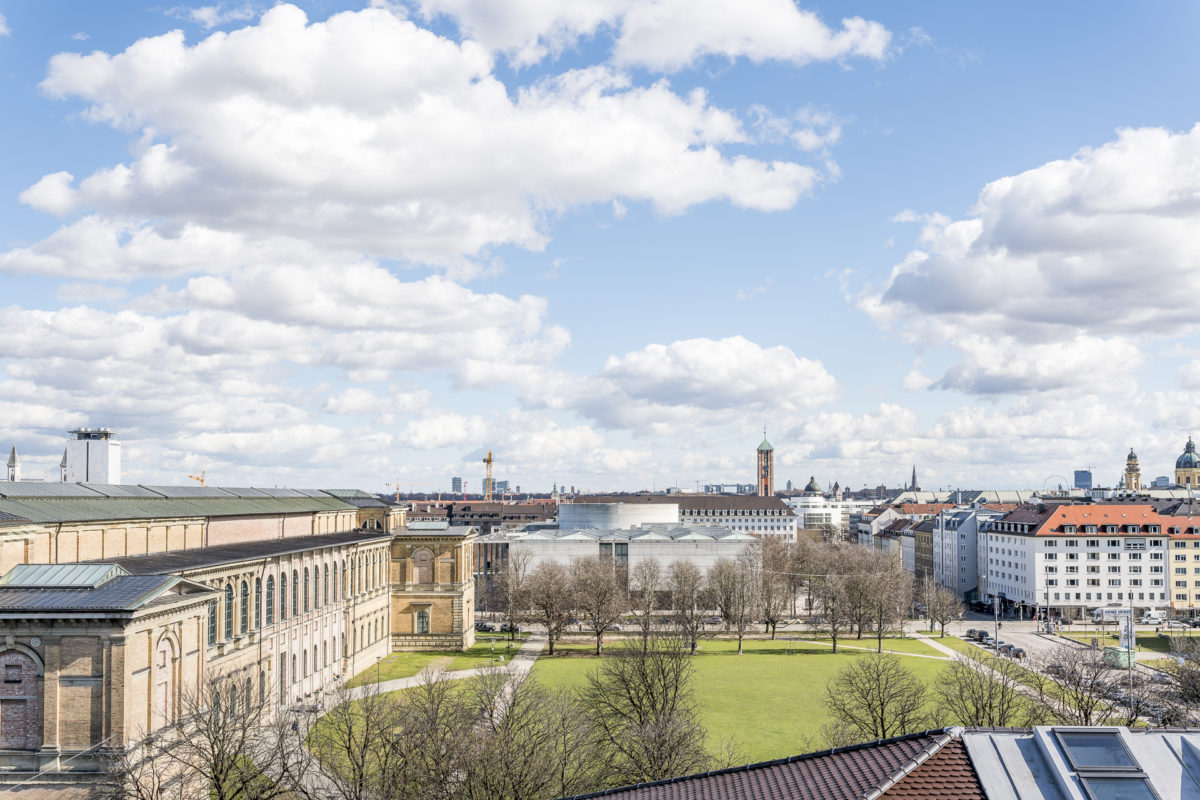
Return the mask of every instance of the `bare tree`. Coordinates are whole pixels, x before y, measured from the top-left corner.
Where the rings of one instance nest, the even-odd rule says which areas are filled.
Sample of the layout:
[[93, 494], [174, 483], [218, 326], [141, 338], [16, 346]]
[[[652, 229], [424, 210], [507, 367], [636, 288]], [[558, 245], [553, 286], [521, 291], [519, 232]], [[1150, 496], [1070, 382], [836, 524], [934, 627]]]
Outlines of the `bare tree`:
[[515, 638], [517, 625], [522, 621], [529, 606], [528, 592], [531, 557], [528, 552], [510, 549], [497, 578], [497, 589], [503, 610], [504, 618], [508, 626], [511, 640]]
[[509, 670], [492, 670], [471, 681], [461, 693], [470, 704], [481, 709], [482, 721], [473, 727], [464, 745], [466, 752], [458, 797], [468, 800], [519, 800], [563, 797], [596, 788], [602, 781], [598, 759], [594, 757], [592, 729], [582, 705], [566, 690], [549, 691], [531, 678], [519, 681]]
[[744, 560], [732, 560], [725, 557], [715, 560], [708, 573], [708, 583], [711, 595], [721, 617], [727, 626], [736, 633], [738, 640], [738, 654], [742, 654], [744, 636], [751, 622], [754, 597], [754, 588], [751, 574]]
[[685, 638], [691, 653], [695, 652], [701, 629], [702, 614], [707, 604], [705, 580], [702, 572], [692, 561], [676, 560], [670, 566], [668, 572], [668, 581], [672, 606], [679, 629]]
[[888, 738], [925, 729], [930, 724], [924, 708], [926, 691], [924, 684], [903, 665], [900, 657], [892, 654], [872, 654], [856, 657], [827, 684], [825, 704], [833, 720], [824, 733], [831, 746]]
[[418, 685], [403, 692], [400, 711], [404, 722], [392, 744], [397, 751], [388, 761], [392, 769], [381, 777], [381, 784], [389, 788], [388, 800], [452, 800], [459, 794], [467, 753], [465, 744], [481, 715], [467, 701], [467, 695], [438, 673], [426, 671]]
[[355, 690], [339, 687], [329, 698], [329, 709], [312, 728], [308, 734], [306, 744], [309, 751], [324, 768], [325, 795], [345, 800], [374, 800], [388, 795], [387, 788], [380, 784], [384, 776], [395, 776], [405, 771], [393, 760], [402, 756], [402, 749], [392, 746], [403, 719], [400, 705], [395, 696], [380, 692], [378, 683], [368, 683]]
[[841, 547], [836, 551], [839, 555], [835, 563], [843, 578], [845, 606], [846, 615], [854, 630], [857, 639], [862, 639], [864, 633], [873, 620], [875, 591], [870, 563], [874, 555], [872, 551], [859, 547]]
[[784, 540], [771, 537], [762, 539], [760, 547], [749, 549], [742, 554], [751, 573], [755, 584], [757, 610], [771, 638], [775, 639], [778, 625], [782, 623], [794, 594], [788, 582], [790, 555], [788, 543]]
[[904, 618], [905, 611], [911, 603], [913, 586], [911, 576], [903, 567], [899, 556], [873, 552], [863, 565], [867, 568], [866, 576], [873, 589], [868, 598], [871, 625], [875, 630], [877, 642], [877, 652], [882, 652], [882, 641], [887, 633], [893, 631]]
[[932, 623], [939, 625], [941, 629], [941, 637], [945, 637], [948, 623], [961, 618], [963, 613], [962, 603], [955, 593], [946, 588], [935, 583], [931, 578], [927, 577], [921, 589], [921, 594], [926, 607], [926, 612]]
[[636, 613], [636, 618], [641, 634], [643, 643], [647, 642], [653, 630], [659, 595], [663, 590], [665, 577], [662, 565], [656, 558], [638, 560], [630, 572], [630, 598]]
[[549, 654], [553, 655], [556, 640], [560, 637], [572, 617], [574, 610], [574, 599], [570, 576], [563, 566], [553, 561], [543, 561], [528, 574], [528, 598], [531, 608], [531, 619], [543, 625], [547, 630], [549, 646]]
[[1024, 683], [1026, 671], [1012, 660], [985, 654], [977, 659], [957, 658], [940, 674], [936, 688], [937, 709], [945, 718], [934, 720], [935, 724], [957, 724], [974, 727], [1028, 727], [1049, 723], [1051, 714]]
[[639, 643], [627, 642], [616, 648], [589, 675], [580, 696], [595, 727], [598, 748], [608, 768], [610, 781], [616, 785], [660, 780], [704, 769], [712, 761], [704, 747], [705, 733], [695, 710], [691, 682], [693, 668], [686, 641], [681, 638], [655, 635], [644, 650]]
[[604, 634], [613, 628], [627, 607], [627, 596], [618, 584], [612, 559], [592, 556], [578, 559], [572, 562], [570, 570], [571, 591], [574, 597], [574, 607], [592, 630], [596, 641], [596, 654], [601, 655]]
[[1038, 658], [1037, 664], [1046, 686], [1040, 688], [1040, 699], [1056, 717], [1068, 724], [1086, 726], [1133, 723], [1144, 712], [1149, 702], [1149, 686], [1135, 679], [1130, 687], [1130, 672], [1106, 660], [1103, 650], [1074, 646], [1062, 645]]
[[305, 796], [313, 764], [303, 747], [299, 729], [273, 710], [266, 693], [253, 693], [250, 682], [237, 675], [211, 677], [197, 689], [181, 691], [178, 723], [157, 732], [144, 742], [145, 754], [158, 772], [185, 797], [208, 797], [214, 800], [268, 800]]
[[827, 544], [819, 546], [814, 554], [812, 567], [818, 573], [813, 576], [811, 585], [824, 614], [826, 624], [829, 629], [834, 653], [837, 652], [839, 637], [852, 626], [851, 604], [844, 562], [848, 560], [854, 546], [848, 545]]

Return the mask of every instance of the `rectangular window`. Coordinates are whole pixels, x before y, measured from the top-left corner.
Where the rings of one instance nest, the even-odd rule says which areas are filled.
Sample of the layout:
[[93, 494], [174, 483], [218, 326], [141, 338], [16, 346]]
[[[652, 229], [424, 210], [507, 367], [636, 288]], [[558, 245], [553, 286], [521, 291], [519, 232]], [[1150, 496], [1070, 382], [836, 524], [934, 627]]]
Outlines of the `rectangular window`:
[[5, 674], [4, 683], [22, 683], [22, 669], [20, 664], [7, 664], [5, 667]]

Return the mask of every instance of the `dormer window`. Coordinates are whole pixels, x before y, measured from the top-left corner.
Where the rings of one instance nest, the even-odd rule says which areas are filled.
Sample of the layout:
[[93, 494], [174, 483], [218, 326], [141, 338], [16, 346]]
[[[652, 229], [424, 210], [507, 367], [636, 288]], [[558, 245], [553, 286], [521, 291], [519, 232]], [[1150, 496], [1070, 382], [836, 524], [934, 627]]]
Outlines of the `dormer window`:
[[1072, 524], [1064, 524], [1061, 529], [1064, 534], [1074, 534], [1076, 531], [1076, 526]]

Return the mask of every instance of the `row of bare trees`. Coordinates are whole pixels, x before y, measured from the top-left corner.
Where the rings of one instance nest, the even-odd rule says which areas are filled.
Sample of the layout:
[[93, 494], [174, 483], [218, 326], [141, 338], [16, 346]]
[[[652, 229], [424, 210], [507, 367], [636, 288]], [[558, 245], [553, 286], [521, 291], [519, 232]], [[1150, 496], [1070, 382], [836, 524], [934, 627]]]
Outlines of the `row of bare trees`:
[[595, 637], [597, 654], [601, 652], [605, 634], [615, 629], [627, 615], [631, 615], [643, 640], [664, 624], [685, 635], [693, 651], [704, 629], [703, 620], [716, 614], [726, 630], [737, 636], [741, 653], [743, 639], [756, 623], [774, 638], [778, 627], [797, 614], [798, 601], [821, 615], [821, 627], [832, 634], [835, 653], [838, 640], [852, 635], [860, 639], [868, 632], [874, 633], [880, 651], [884, 637], [898, 628], [916, 600], [925, 606], [931, 619], [942, 626], [961, 615], [961, 605], [954, 594], [929, 582], [918, 588], [897, 557], [850, 544], [764, 538], [734, 558], [720, 558], [705, 572], [689, 561], [676, 561], [665, 567], [653, 558], [639, 561], [628, 571], [611, 558], [589, 557], [576, 559], [568, 565], [546, 560], [532, 567], [528, 552], [512, 551], [494, 586], [497, 603], [510, 627], [529, 622], [545, 628], [553, 655], [556, 641], [576, 622]]
[[598, 661], [580, 690], [552, 689], [500, 667], [474, 677], [455, 680], [429, 673], [413, 689], [385, 694], [372, 685], [331, 694], [329, 711], [317, 720], [271, 709], [268, 697], [248, 696], [234, 679], [215, 679], [184, 697], [180, 722], [143, 739], [136, 748], [112, 755], [109, 784], [98, 794], [106, 800], [285, 800], [329, 800], [534, 800], [560, 797], [685, 774], [714, 766], [695, 707], [689, 644], [683, 637], [654, 634], [642, 640], [627, 640]]
[[891, 653], [855, 657], [826, 687], [825, 704], [832, 720], [823, 733], [825, 745], [836, 746], [952, 725], [976, 727], [1025, 727], [1048, 724], [1091, 726], [1147, 724], [1169, 726], [1193, 725], [1200, 708], [1200, 646], [1190, 643], [1182, 645], [1178, 662], [1170, 662], [1169, 671], [1156, 680], [1112, 663], [1100, 649], [1064, 644], [1039, 654], [1025, 663], [983, 651], [954, 659], [930, 685], [907, 669], [902, 658]]

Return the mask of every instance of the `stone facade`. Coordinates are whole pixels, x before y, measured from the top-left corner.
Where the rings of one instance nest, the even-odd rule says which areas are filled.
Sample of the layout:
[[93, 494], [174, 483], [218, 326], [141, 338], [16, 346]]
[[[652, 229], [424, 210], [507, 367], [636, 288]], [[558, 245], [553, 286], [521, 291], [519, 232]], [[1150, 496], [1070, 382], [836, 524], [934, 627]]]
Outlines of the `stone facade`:
[[391, 637], [393, 650], [446, 649], [466, 649], [474, 643], [474, 619], [473, 562], [475, 531], [468, 526], [426, 530], [409, 530], [393, 539], [391, 547]]
[[394, 649], [464, 649], [474, 642], [472, 547], [476, 529], [463, 527], [411, 534], [404, 526], [404, 508], [385, 503], [382, 508], [364, 502], [362, 507], [294, 514], [258, 514], [52, 523], [0, 522], [0, 572], [7, 574], [14, 565], [94, 563], [113, 566], [128, 576], [160, 576], [175, 588], [132, 612], [84, 615], [48, 610], [26, 614], [0, 613], [0, 791], [20, 783], [66, 798], [68, 789], [100, 778], [96, 753], [108, 747], [132, 747], [150, 733], [177, 721], [181, 693], [199, 687], [206, 678], [232, 676], [249, 691], [265, 694], [277, 708], [318, 705], [325, 691], [374, 665]]

